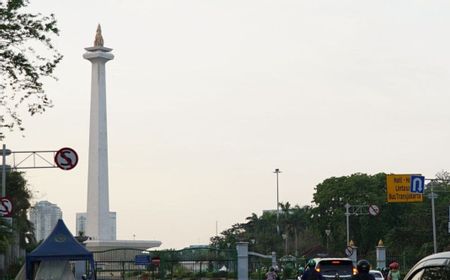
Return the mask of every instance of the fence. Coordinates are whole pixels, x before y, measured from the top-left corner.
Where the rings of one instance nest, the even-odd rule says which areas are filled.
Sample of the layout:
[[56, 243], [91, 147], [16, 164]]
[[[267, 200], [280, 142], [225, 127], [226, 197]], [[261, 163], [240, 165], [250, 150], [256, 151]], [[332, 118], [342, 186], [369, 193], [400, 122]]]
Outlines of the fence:
[[[113, 249], [104, 251], [94, 252], [94, 258], [96, 265], [96, 275], [98, 280], [106, 279], [110, 280], [167, 279], [186, 279], [219, 278], [224, 279], [235, 278], [237, 269], [236, 250], [220, 250], [213, 248], [188, 248], [183, 250], [153, 251], [145, 251], [137, 249]], [[147, 264], [139, 264], [136, 260], [136, 256], [140, 256], [148, 254], [153, 261]]]

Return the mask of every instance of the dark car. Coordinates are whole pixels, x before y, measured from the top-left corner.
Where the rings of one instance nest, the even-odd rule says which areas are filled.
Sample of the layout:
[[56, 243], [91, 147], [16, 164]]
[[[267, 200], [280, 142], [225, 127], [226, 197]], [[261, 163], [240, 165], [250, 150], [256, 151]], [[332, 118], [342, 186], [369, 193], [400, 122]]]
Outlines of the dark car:
[[450, 252], [443, 252], [428, 256], [424, 258], [414, 265], [412, 269], [408, 272], [404, 279], [405, 280], [450, 280]]
[[322, 258], [316, 261], [316, 270], [322, 274], [325, 279], [351, 279], [352, 275], [356, 273], [356, 270], [351, 259], [345, 258]]

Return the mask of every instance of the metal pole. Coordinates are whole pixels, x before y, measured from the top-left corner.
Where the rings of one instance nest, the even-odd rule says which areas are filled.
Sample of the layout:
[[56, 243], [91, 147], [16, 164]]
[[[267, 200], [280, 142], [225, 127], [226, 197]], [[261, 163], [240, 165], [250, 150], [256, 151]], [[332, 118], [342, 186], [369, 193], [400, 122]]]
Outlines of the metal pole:
[[449, 207], [449, 213], [448, 218], [449, 216], [448, 227], [448, 233], [450, 233], [450, 205]]
[[4, 197], [6, 196], [6, 144], [3, 144], [2, 157], [2, 185], [1, 196]]
[[296, 227], [294, 227], [295, 239], [295, 255], [297, 258], [298, 254], [298, 240], [297, 231]]
[[276, 169], [277, 173], [276, 172], [277, 188], [277, 231], [278, 235], [280, 233], [279, 226], [279, 171], [280, 170]]
[[285, 244], [285, 254], [287, 257], [288, 253], [288, 236], [286, 233]]
[[435, 195], [433, 191], [433, 184], [429, 184], [432, 186], [430, 187], [431, 193], [431, 197], [432, 215], [433, 235], [433, 242], [434, 252], [436, 255], [437, 251], [436, 232], [435, 214], [435, 202], [434, 204]]
[[326, 235], [326, 243], [327, 255], [329, 252], [329, 237], [331, 233], [331, 230], [330, 229], [326, 229], [325, 231]]
[[[3, 144], [2, 157], [2, 182], [1, 193], [1, 197], [5, 197], [6, 195], [6, 144]], [[0, 270], [3, 271], [4, 271], [5, 267], [5, 254], [1, 253], [0, 256]]]
[[278, 168], [276, 169], [275, 169], [274, 173], [276, 173], [276, 186], [277, 194], [276, 192], [277, 204], [277, 210], [276, 214], [277, 224], [277, 234], [280, 234], [279, 223], [279, 173], [281, 173], [281, 172]]
[[349, 217], [350, 215], [349, 208], [352, 206], [348, 203], [345, 204], [346, 211], [345, 216], [346, 214], [346, 226], [347, 238], [347, 242], [346, 246], [349, 246]]

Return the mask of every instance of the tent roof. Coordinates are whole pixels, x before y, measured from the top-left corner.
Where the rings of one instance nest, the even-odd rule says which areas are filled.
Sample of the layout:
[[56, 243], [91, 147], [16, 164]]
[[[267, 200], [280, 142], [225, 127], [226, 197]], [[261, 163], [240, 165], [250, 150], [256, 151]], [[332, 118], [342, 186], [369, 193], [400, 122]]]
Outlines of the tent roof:
[[88, 251], [85, 247], [76, 240], [67, 228], [63, 221], [59, 219], [55, 227], [49, 236], [45, 239], [41, 245], [31, 252], [32, 253], [27, 254], [27, 258], [34, 259], [56, 258], [71, 259], [88, 259], [93, 257], [92, 252]]

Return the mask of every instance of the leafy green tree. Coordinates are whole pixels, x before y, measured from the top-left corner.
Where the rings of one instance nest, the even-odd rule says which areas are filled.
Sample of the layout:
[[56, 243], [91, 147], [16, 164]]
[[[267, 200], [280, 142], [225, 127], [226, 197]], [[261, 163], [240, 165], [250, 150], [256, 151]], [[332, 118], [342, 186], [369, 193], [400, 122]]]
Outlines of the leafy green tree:
[[301, 253], [309, 249], [311, 245], [318, 244], [319, 240], [315, 237], [316, 233], [313, 233], [313, 229], [311, 217], [311, 206], [305, 206], [301, 207], [298, 205], [296, 205], [292, 208], [290, 217], [291, 221], [292, 231], [293, 237], [291, 240], [293, 251], [295, 256], [300, 256]]
[[[284, 255], [286, 241], [282, 239], [282, 235], [277, 233], [276, 226], [277, 223], [275, 211], [266, 211], [259, 217], [254, 213], [250, 216], [246, 218], [247, 222], [242, 224], [235, 224], [229, 229], [222, 232], [220, 236], [211, 237], [211, 246], [223, 249], [227, 249], [229, 243], [231, 248], [235, 248], [236, 241], [245, 241], [249, 242], [250, 250], [265, 254], [269, 254], [274, 251], [280, 256]], [[310, 207], [299, 207], [298, 205], [291, 207], [290, 202], [280, 204], [282, 211], [279, 222], [283, 234], [287, 234], [288, 254], [299, 254], [299, 251], [306, 250], [317, 245], [319, 242], [312, 230], [310, 219], [311, 211]]]
[[[316, 187], [316, 192], [313, 196], [313, 202], [318, 206], [313, 210], [318, 232], [324, 241], [326, 240], [325, 230], [330, 229], [332, 230], [334, 241], [331, 246], [334, 251], [341, 252], [346, 245], [346, 235], [345, 206], [348, 202], [351, 205], [368, 205], [375, 204], [384, 208], [386, 199], [385, 182], [386, 177], [384, 173], [380, 173], [372, 176], [365, 174], [357, 173], [350, 176], [334, 177], [325, 180]], [[358, 251], [364, 255], [376, 245], [378, 241], [383, 235], [383, 227], [378, 224], [374, 227], [375, 222], [373, 217], [367, 215], [355, 216], [350, 216], [350, 239], [356, 241], [359, 248]], [[382, 217], [378, 216], [375, 219], [382, 220]]]
[[[10, 198], [13, 205], [13, 210], [12, 215], [13, 221], [12, 230], [7, 226], [0, 227], [0, 253], [4, 252], [7, 247], [12, 244], [14, 236], [18, 234], [20, 245], [22, 248], [31, 249], [35, 246], [36, 242], [34, 235], [33, 225], [29, 221], [27, 217], [27, 212], [31, 206], [30, 204], [31, 192], [27, 187], [27, 182], [24, 177], [22, 172], [8, 172], [6, 177], [7, 185], [7, 196]], [[0, 222], [5, 226], [5, 221], [0, 218]]]
[[215, 236], [210, 239], [211, 246], [220, 249], [235, 248], [236, 246], [236, 242], [244, 240], [243, 236], [245, 231], [242, 224], [236, 223], [238, 224], [233, 224], [231, 228], [226, 230], [221, 233], [221, 236]]
[[247, 217], [248, 223], [243, 226], [249, 238], [248, 240], [253, 240], [255, 244], [252, 244], [253, 250], [261, 253], [268, 254], [273, 251], [279, 251], [282, 249], [281, 244], [281, 236], [277, 234], [276, 225], [276, 212], [266, 212], [259, 218], [254, 212], [251, 217]]
[[[354, 206], [367, 206], [375, 203], [380, 209], [380, 214], [376, 216], [371, 216], [366, 213], [350, 216], [350, 239], [354, 241], [358, 247], [358, 256], [375, 259], [375, 248], [379, 240], [383, 240], [388, 252], [388, 261], [393, 259], [400, 260], [406, 265], [412, 265], [419, 259], [433, 252], [432, 219], [431, 203], [428, 197], [432, 189], [438, 197], [435, 201], [436, 231], [438, 251], [450, 250], [450, 236], [448, 232], [448, 225], [450, 193], [450, 173], [442, 171], [436, 175], [436, 179], [426, 185], [424, 196], [424, 201], [416, 203], [388, 203], [386, 189], [386, 173], [380, 173], [373, 175], [358, 173], [349, 176], [333, 177], [327, 179], [317, 185], [313, 198], [314, 206], [294, 207], [288, 202], [280, 204], [281, 212], [279, 218], [280, 230], [287, 235], [288, 254], [294, 253], [299, 257], [321, 246], [324, 248], [329, 241], [329, 254], [335, 256], [342, 256], [346, 243], [346, 230], [345, 203]], [[247, 223], [234, 225], [231, 229], [222, 232], [222, 236], [216, 237], [211, 241], [225, 243], [232, 242], [234, 248], [235, 241], [246, 241], [255, 240], [253, 247], [255, 251], [263, 253], [276, 251], [278, 256], [284, 255], [285, 244], [276, 230], [276, 211], [266, 211], [259, 217], [254, 213], [247, 218]], [[326, 230], [330, 230], [331, 234], [327, 240]]]
[[[52, 36], [59, 34], [54, 15], [44, 16], [40, 14], [27, 13], [22, 10], [30, 3], [26, 0], [7, 0], [0, 4], [0, 77], [2, 81], [0, 85], [0, 107], [4, 107], [0, 112], [0, 129], [7, 127], [11, 130], [16, 126], [23, 131], [22, 119], [19, 111], [23, 106], [27, 107], [28, 112], [32, 115], [43, 112], [53, 104], [44, 92], [43, 85], [45, 77], [54, 77], [53, 73], [56, 66], [61, 60], [62, 56], [54, 47], [51, 40]], [[0, 140], [4, 137], [4, 132], [0, 131]]]
[[[450, 240], [448, 228], [449, 214], [450, 188], [450, 173], [446, 171], [441, 171], [436, 174], [435, 179], [427, 185], [424, 196], [427, 197], [431, 194], [431, 189], [433, 189], [433, 193], [437, 196], [435, 199], [435, 215], [436, 229], [437, 251], [450, 250]], [[416, 217], [415, 222], [419, 222], [416, 220], [422, 220], [421, 222], [424, 226], [422, 231], [422, 240], [428, 240], [423, 243], [422, 250], [425, 252], [428, 248], [428, 252], [433, 248], [432, 239], [430, 239], [432, 231], [426, 229], [432, 229], [432, 218], [431, 199], [424, 198], [423, 206], [419, 213], [416, 213]]]

